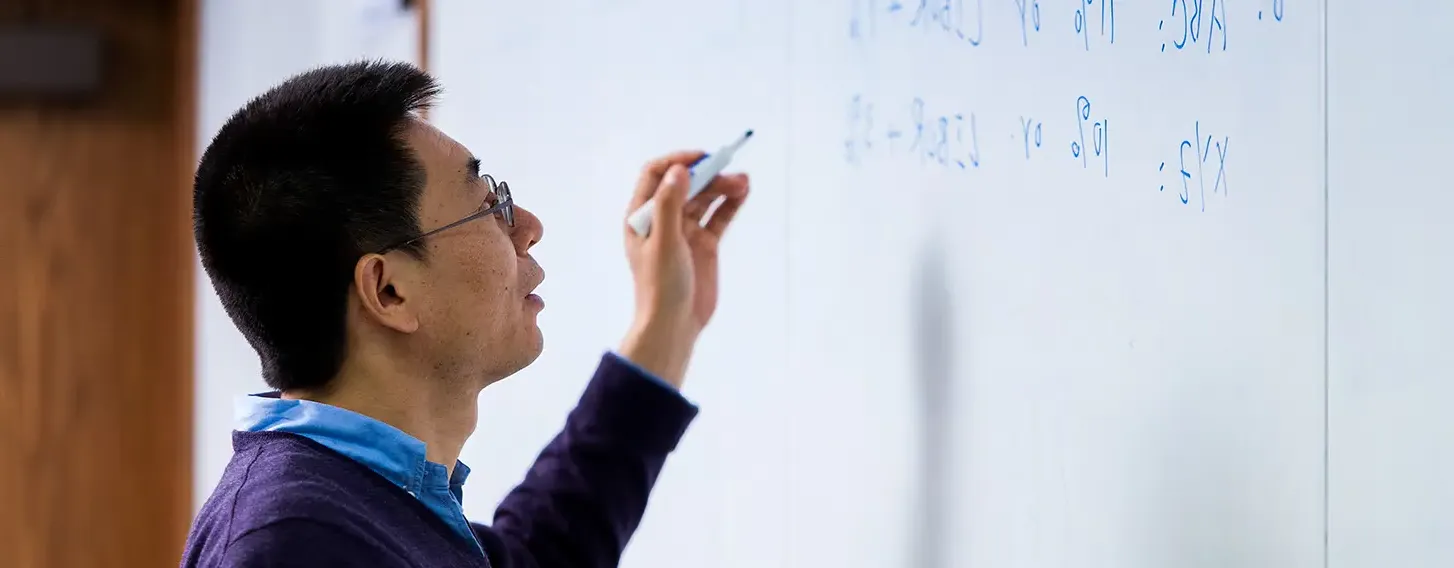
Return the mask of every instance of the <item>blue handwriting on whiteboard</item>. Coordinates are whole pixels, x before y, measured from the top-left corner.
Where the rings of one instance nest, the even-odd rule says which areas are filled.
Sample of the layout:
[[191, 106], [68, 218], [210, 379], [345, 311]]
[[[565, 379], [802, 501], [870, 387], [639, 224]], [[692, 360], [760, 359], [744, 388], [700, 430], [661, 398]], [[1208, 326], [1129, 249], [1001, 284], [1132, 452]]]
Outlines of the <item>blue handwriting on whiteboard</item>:
[[1043, 145], [1043, 123], [1031, 117], [1020, 117], [1021, 131], [1021, 137], [1023, 141], [1025, 160], [1031, 159], [1032, 153], [1032, 149], [1038, 150]]
[[1019, 12], [1022, 31], [1022, 44], [1028, 47], [1028, 36], [1033, 25], [1033, 32], [1039, 32], [1041, 25], [1039, 0], [1015, 0]]
[[1092, 10], [1099, 10], [1099, 36], [1104, 37], [1109, 37], [1109, 43], [1114, 44], [1115, 40], [1115, 0], [1077, 0], [1078, 5], [1075, 14], [1075, 31], [1082, 36], [1084, 48], [1088, 51], [1091, 44]]
[[[1271, 4], [1272, 18], [1276, 21], [1282, 21], [1285, 8], [1285, 0], [1271, 0]], [[1258, 20], [1262, 20], [1264, 16], [1263, 11], [1259, 10], [1257, 16]]]
[[878, 106], [859, 95], [854, 95], [849, 104], [847, 116], [848, 134], [844, 142], [845, 160], [851, 164], [859, 164], [871, 153], [879, 152], [889, 155], [907, 155], [916, 157], [922, 164], [933, 164], [956, 170], [965, 170], [980, 167], [980, 161], [976, 119], [974, 113], [956, 112], [928, 112], [924, 100], [915, 97], [906, 107], [899, 107], [898, 111], [881, 112]]
[[[892, 18], [897, 18], [907, 26], [942, 33], [955, 39], [964, 41], [973, 46], [979, 46], [983, 40], [983, 0], [899, 0], [885, 0], [886, 4], [882, 11]], [[854, 0], [856, 9], [859, 2], [867, 2], [865, 13], [874, 14], [877, 10], [877, 3], [872, 0]], [[850, 35], [862, 27], [858, 14], [859, 10], [855, 9], [853, 23], [850, 24]], [[971, 9], [965, 7], [966, 2], [972, 4], [973, 32], [966, 25], [966, 13]], [[875, 15], [868, 15], [867, 19], [872, 20]]]
[[[1198, 202], [1201, 212], [1206, 210], [1206, 182], [1207, 172], [1213, 164], [1211, 160], [1214, 154], [1216, 171], [1212, 181], [1212, 191], [1214, 195], [1219, 193], [1225, 197], [1228, 193], [1226, 174], [1226, 161], [1230, 138], [1224, 135], [1219, 141], [1210, 135], [1203, 138], [1200, 129], [1200, 122], [1196, 121], [1194, 125], [1193, 138], [1182, 140], [1177, 149], [1181, 192], [1177, 196], [1182, 204], [1189, 204], [1192, 199], [1192, 185], [1196, 185]], [[1166, 172], [1166, 162], [1162, 162], [1157, 172]], [[1165, 184], [1161, 184], [1159, 191], [1165, 192]], [[1193, 168], [1196, 178], [1193, 183]], [[1187, 158], [1191, 159], [1190, 166]]]
[[[1171, 16], [1158, 22], [1158, 30], [1170, 32], [1161, 45], [1161, 51], [1165, 53], [1168, 43], [1177, 50], [1182, 50], [1205, 39], [1207, 53], [1211, 53], [1216, 46], [1222, 51], [1227, 50], [1227, 39], [1225, 26], [1226, 16], [1225, 0], [1171, 0]], [[1219, 33], [1221, 38], [1219, 47], [1216, 37]]]
[[[1099, 161], [1105, 177], [1109, 177], [1108, 132], [1108, 120], [1104, 119], [1095, 120], [1091, 119], [1091, 102], [1086, 96], [1080, 96], [1077, 100], [1077, 139], [1071, 142], [1072, 157], [1082, 161], [1083, 168], [1088, 168], [1092, 154]], [[1087, 134], [1089, 134], [1091, 147], [1087, 147]]]

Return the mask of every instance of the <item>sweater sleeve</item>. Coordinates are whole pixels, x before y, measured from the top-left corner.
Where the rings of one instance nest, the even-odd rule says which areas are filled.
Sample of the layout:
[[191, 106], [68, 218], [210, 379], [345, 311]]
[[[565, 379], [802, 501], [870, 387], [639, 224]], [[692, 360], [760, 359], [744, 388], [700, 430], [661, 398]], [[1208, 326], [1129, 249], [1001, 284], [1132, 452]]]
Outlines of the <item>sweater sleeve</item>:
[[666, 387], [617, 355], [610, 353], [604, 355], [596, 372], [560, 433], [547, 445], [521, 483], [507, 495], [496, 511], [493, 527], [474, 525], [494, 568], [616, 567], [627, 543], [643, 517], [649, 495], [668, 454], [673, 451], [698, 410], [675, 389]]

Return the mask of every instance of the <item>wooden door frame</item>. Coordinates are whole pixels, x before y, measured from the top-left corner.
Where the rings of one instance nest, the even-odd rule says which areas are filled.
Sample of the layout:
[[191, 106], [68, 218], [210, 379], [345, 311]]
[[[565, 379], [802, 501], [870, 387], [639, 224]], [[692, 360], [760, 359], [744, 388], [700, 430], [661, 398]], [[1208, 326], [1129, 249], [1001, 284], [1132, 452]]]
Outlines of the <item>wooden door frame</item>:
[[195, 258], [191, 227], [191, 181], [196, 158], [199, 0], [116, 2], [112, 0], [10, 0], [0, 4], [0, 23], [79, 25], [99, 31], [104, 41], [102, 84], [96, 95], [80, 100], [11, 100], [0, 102], [0, 254], [12, 272], [0, 277], [0, 566], [26, 568], [57, 566], [117, 567], [177, 565], [192, 516]]

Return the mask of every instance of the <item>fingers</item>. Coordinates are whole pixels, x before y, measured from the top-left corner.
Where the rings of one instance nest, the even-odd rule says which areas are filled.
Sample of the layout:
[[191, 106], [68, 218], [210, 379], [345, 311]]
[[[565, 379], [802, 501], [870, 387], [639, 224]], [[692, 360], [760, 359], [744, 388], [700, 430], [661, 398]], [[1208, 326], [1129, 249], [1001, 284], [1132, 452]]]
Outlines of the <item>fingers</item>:
[[641, 206], [657, 192], [664, 176], [671, 165], [677, 164], [688, 166], [701, 159], [706, 153], [698, 150], [689, 150], [671, 153], [654, 160], [645, 165], [642, 170], [628, 208], [628, 214]]
[[734, 181], [724, 193], [725, 199], [713, 212], [705, 227], [707, 231], [718, 237], [721, 237], [749, 195], [749, 181], [746, 174], [737, 174], [731, 177]]
[[724, 195], [740, 193], [745, 187], [745, 181], [740, 174], [737, 175], [720, 175], [715, 177], [699, 194], [688, 201], [685, 208], [685, 220], [700, 224], [713, 203]]
[[655, 218], [652, 224], [652, 234], [662, 234], [663, 238], [671, 238], [682, 230], [686, 197], [690, 185], [689, 180], [690, 176], [685, 164], [670, 164], [653, 198], [656, 204]]

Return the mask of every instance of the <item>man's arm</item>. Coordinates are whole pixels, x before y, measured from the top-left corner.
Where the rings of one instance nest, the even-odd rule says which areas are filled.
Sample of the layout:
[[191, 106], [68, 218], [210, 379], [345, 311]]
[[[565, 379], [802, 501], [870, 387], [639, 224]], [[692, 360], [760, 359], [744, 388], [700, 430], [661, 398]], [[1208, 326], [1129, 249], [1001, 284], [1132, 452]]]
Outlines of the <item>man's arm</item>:
[[748, 179], [740, 173], [716, 176], [699, 195], [688, 200], [689, 174], [686, 168], [704, 155], [700, 150], [672, 153], [646, 165], [627, 211], [634, 211], [651, 199], [657, 204], [652, 231], [644, 238], [623, 222], [622, 228], [636, 291], [636, 317], [618, 355], [606, 355], [562, 432], [543, 451], [521, 485], [508, 495], [497, 511], [494, 529], [475, 526], [495, 568], [616, 567], [625, 546], [642, 518], [649, 494], [664, 462], [698, 411], [679, 394], [695, 341], [712, 316], [717, 303], [718, 244], [729, 223], [748, 195]]
[[496, 512], [493, 527], [475, 526], [495, 568], [546, 567], [592, 568], [617, 566], [624, 548], [642, 519], [650, 492], [666, 459], [698, 411], [675, 390], [615, 354], [606, 354], [564, 428], [542, 452], [522, 483], [505, 498]]
[[232, 541], [217, 564], [207, 564], [224, 568], [335, 568], [373, 566], [403, 566], [399, 560], [347, 532], [328, 524], [304, 519], [294, 518], [277, 521], [246, 532]]

